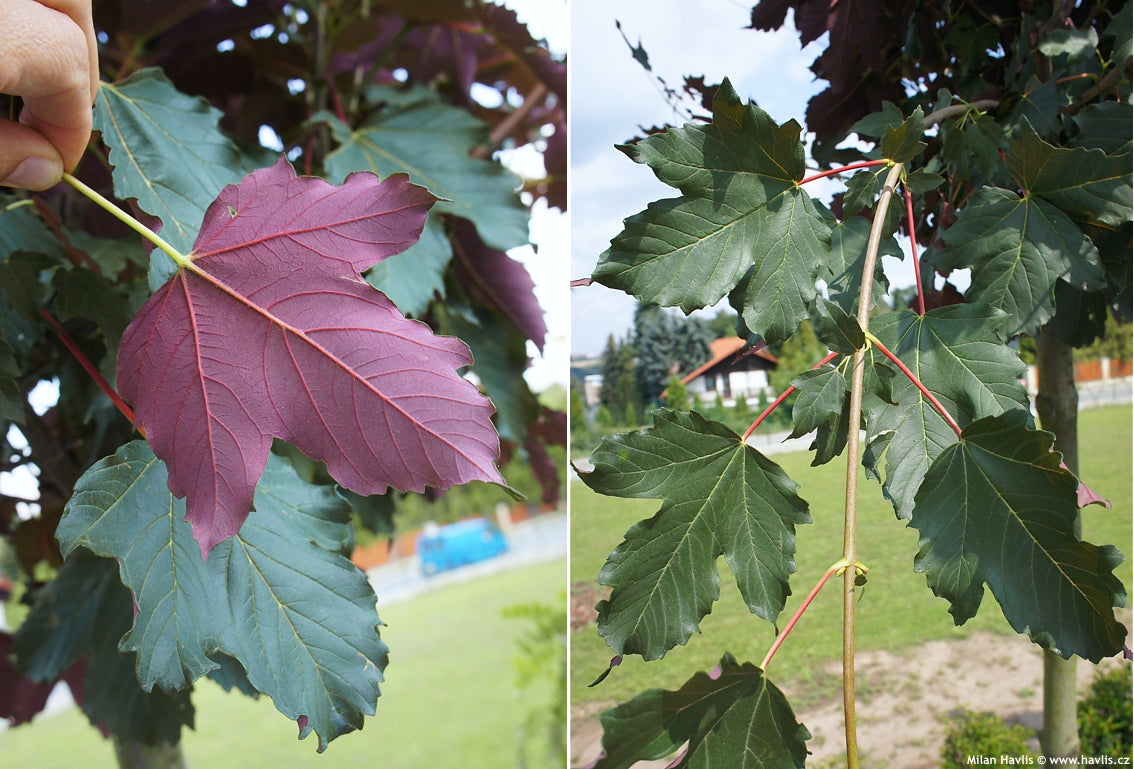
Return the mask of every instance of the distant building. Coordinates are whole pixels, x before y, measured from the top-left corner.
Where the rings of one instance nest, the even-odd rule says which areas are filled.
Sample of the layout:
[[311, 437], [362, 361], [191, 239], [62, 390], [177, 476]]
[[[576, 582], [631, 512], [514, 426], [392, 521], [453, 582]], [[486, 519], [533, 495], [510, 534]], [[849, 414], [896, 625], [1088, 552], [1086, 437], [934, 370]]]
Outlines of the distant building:
[[779, 361], [764, 349], [742, 353], [746, 341], [738, 337], [717, 339], [710, 344], [711, 358], [701, 366], [685, 375], [681, 380], [686, 386], [691, 399], [703, 403], [710, 403], [716, 400], [718, 393], [726, 405], [732, 405], [740, 398], [748, 399], [757, 398], [762, 393], [770, 397], [775, 395], [770, 386], [769, 373], [777, 367]]
[[603, 381], [600, 371], [601, 367], [601, 356], [597, 355], [577, 354], [572, 354], [570, 362], [571, 379], [581, 384], [583, 389], [580, 394], [586, 406], [591, 407], [597, 406], [599, 402], [599, 395]]

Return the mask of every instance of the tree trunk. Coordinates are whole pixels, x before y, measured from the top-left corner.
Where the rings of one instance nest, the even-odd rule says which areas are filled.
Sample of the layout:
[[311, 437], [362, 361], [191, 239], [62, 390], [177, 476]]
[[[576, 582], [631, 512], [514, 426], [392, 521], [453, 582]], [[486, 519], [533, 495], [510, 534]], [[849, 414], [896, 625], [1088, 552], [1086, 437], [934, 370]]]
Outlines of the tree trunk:
[[[1064, 464], [1078, 476], [1078, 447], [1077, 424], [1078, 396], [1074, 381], [1074, 366], [1071, 347], [1060, 340], [1049, 324], [1042, 329], [1036, 339], [1038, 392], [1036, 398], [1036, 409], [1042, 429], [1055, 434], [1055, 449], [1062, 453]], [[1046, 757], [1079, 756], [1079, 742], [1076, 717], [1076, 687], [1077, 661], [1075, 657], [1065, 660], [1050, 651], [1044, 651], [1043, 724], [1040, 736], [1042, 749]], [[1081, 536], [1079, 519], [1077, 515], [1073, 526], [1076, 536]]]
[[175, 744], [163, 743], [156, 745], [148, 745], [138, 742], [122, 740], [115, 736], [114, 741], [115, 753], [120, 769], [186, 769], [187, 765], [185, 761], [180, 742]]

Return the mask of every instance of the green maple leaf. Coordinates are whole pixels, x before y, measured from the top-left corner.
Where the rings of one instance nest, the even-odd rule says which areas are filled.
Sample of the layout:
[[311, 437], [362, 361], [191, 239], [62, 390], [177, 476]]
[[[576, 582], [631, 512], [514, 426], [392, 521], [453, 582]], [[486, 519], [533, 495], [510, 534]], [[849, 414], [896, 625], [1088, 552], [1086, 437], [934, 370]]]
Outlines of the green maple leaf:
[[1005, 311], [1013, 318], [1006, 335], [1033, 334], [1054, 315], [1054, 291], [1057, 280], [1062, 279], [1084, 290], [1099, 290], [1107, 285], [1097, 249], [1068, 216], [1052, 204], [1033, 196], [1020, 197], [1010, 191], [985, 186], [974, 195], [944, 236], [946, 248], [935, 252], [932, 262], [942, 269], [973, 267], [968, 298]]
[[1055, 58], [1062, 55], [1066, 55], [1069, 61], [1076, 62], [1086, 57], [1095, 55], [1099, 40], [1097, 31], [1091, 26], [1084, 29], [1058, 29], [1048, 32], [1042, 41], [1037, 45], [1039, 51], [1048, 57]]
[[482, 240], [492, 248], [503, 250], [528, 244], [528, 213], [515, 191], [517, 178], [499, 164], [470, 156], [470, 152], [488, 139], [490, 127], [465, 110], [452, 107], [428, 88], [417, 86], [405, 91], [387, 88], [375, 89], [373, 99], [384, 104], [369, 121], [353, 130], [328, 113], [320, 113], [311, 118], [329, 123], [338, 146], [326, 159], [329, 181], [338, 184], [352, 171], [369, 170], [383, 178], [395, 173], [406, 173], [414, 183], [424, 186], [441, 199], [434, 208], [437, 212], [449, 213], [471, 220]]
[[1029, 124], [1024, 124], [1012, 140], [1005, 160], [1010, 172], [1027, 195], [1035, 195], [1053, 204], [1076, 219], [1116, 226], [1132, 220], [1131, 158], [1130, 154], [1108, 155], [1099, 149], [1056, 147], [1044, 141]]
[[792, 414], [794, 427], [790, 437], [800, 437], [814, 430], [817, 436], [809, 448], [817, 452], [810, 465], [818, 466], [827, 462], [839, 455], [846, 446], [849, 421], [849, 387], [843, 367], [825, 366], [805, 372], [791, 383], [798, 391]]
[[1087, 105], [1072, 117], [1072, 121], [1078, 132], [1072, 139], [1071, 146], [1089, 149], [1099, 149], [1109, 155], [1122, 155], [1131, 153], [1132, 147], [1131, 124], [1134, 120], [1134, 108], [1130, 103], [1108, 101]]
[[432, 211], [427, 218], [420, 238], [406, 250], [381, 261], [365, 272], [364, 276], [369, 283], [382, 292], [407, 316], [420, 318], [424, 316], [435, 296], [445, 297], [444, 275], [452, 255], [451, 245], [443, 226]]
[[65, 555], [82, 546], [101, 556], [118, 559], [122, 581], [132, 590], [138, 610], [133, 627], [121, 638], [121, 649], [137, 653], [136, 672], [143, 689], [178, 690], [219, 666], [210, 657], [219, 652], [239, 660], [255, 688], [270, 695], [283, 714], [300, 721], [300, 737], [317, 732], [320, 752], [337, 735], [361, 727], [363, 714], [372, 714], [387, 650], [377, 633], [376, 599], [365, 577], [341, 552], [350, 542], [349, 505], [328, 489], [303, 483], [287, 462], [273, 454], [256, 490], [255, 509], [236, 536], [222, 542], [204, 562], [185, 517], [184, 501], [168, 492], [166, 468], [143, 441], [133, 441], [94, 465], [80, 478], [56, 533]]
[[61, 566], [56, 577], [36, 593], [34, 605], [16, 635], [14, 651], [24, 674], [36, 681], [51, 681], [82, 659], [86, 659], [82, 708], [92, 724], [107, 729], [121, 739], [150, 744], [179, 742], [182, 726], [192, 726], [194, 713], [189, 690], [169, 692], [159, 689], [144, 691], [135, 680], [133, 655], [119, 651], [118, 641], [129, 628], [134, 611], [129, 591], [121, 584], [116, 563], [80, 549]]
[[1023, 90], [1009, 95], [1003, 102], [1009, 105], [1007, 123], [1013, 126], [1013, 130], [1018, 131], [1021, 126], [1033, 126], [1044, 135], [1050, 135], [1058, 132], [1061, 126], [1059, 118], [1060, 109], [1070, 103], [1067, 94], [1056, 86], [1055, 77], [1042, 82], [1033, 73], [1024, 85]]
[[699, 672], [676, 691], [652, 689], [602, 714], [604, 756], [594, 765], [594, 769], [627, 769], [639, 761], [665, 758], [689, 742], [681, 760], [669, 765], [679, 769], [709, 769], [726, 765], [740, 769], [782, 769], [789, 766], [802, 769], [807, 755], [806, 742], [812, 735], [797, 719], [784, 694], [764, 676], [764, 672], [751, 663], [740, 664], [727, 653], [721, 660], [719, 677]]
[[[847, 355], [841, 359], [837, 366], [826, 365], [805, 372], [790, 383], [798, 390], [792, 413], [794, 426], [790, 437], [800, 437], [815, 430], [816, 436], [809, 448], [816, 452], [810, 465], [819, 467], [841, 454], [846, 445], [849, 435], [850, 384], [848, 378], [853, 359]], [[865, 404], [894, 404], [892, 390], [894, 371], [883, 356], [876, 349], [868, 348], [865, 353], [863, 391]]]
[[681, 197], [651, 203], [646, 210], [626, 220], [624, 229], [601, 256], [591, 279], [632, 294], [644, 302], [679, 307], [687, 312], [714, 304], [732, 290], [732, 301], [749, 329], [772, 342], [786, 338], [806, 316], [807, 307], [815, 295], [814, 283], [830, 249], [831, 214], [797, 187], [805, 171], [803, 146], [799, 139], [800, 127], [794, 120], [779, 126], [753, 103], [743, 104], [728, 80], [723, 81], [714, 99], [712, 124], [672, 128], [620, 149], [635, 161], [649, 165], [660, 180], [682, 192]]
[[882, 156], [897, 163], [907, 163], [917, 157], [927, 146], [921, 139], [925, 132], [923, 111], [920, 106], [914, 110], [912, 115], [905, 119], [897, 126], [888, 126], [882, 136], [879, 148]]
[[887, 131], [900, 126], [906, 119], [900, 108], [891, 102], [885, 100], [882, 105], [882, 110], [860, 119], [850, 128], [850, 132], [876, 138], [880, 138], [886, 135]]
[[976, 615], [986, 583], [1013, 628], [1066, 658], [1074, 654], [1094, 662], [1122, 651], [1127, 629], [1114, 616], [1113, 608], [1125, 605], [1125, 589], [1112, 570], [1125, 559], [1113, 546], [1097, 546], [1078, 540], [1072, 526], [1078, 511], [1076, 477], [1060, 465], [1060, 456], [1052, 452], [1053, 438], [1049, 433], [1027, 430], [1027, 414], [1017, 411], [976, 421], [963, 430], [960, 441], [944, 450], [934, 461], [919, 490], [910, 525], [921, 532], [914, 570], [925, 573], [932, 592], [949, 600], [957, 625]]
[[1113, 16], [1110, 23], [1102, 34], [1106, 36], [1114, 36], [1115, 40], [1112, 54], [1113, 64], [1120, 65], [1132, 54], [1132, 3], [1126, 2], [1119, 12]]
[[[976, 304], [939, 307], [921, 316], [907, 310], [880, 315], [872, 320], [871, 331], [917, 376], [961, 427], [978, 418], [997, 415], [1007, 410], [1028, 408], [1027, 393], [1019, 381], [1026, 367], [1006, 344], [1004, 332], [1010, 318], [1001, 311]], [[869, 442], [864, 458], [869, 472], [883, 479], [883, 491], [892, 502], [899, 518], [908, 519], [912, 511], [916, 492], [934, 459], [947, 447], [957, 442], [956, 434], [940, 414], [908, 378], [900, 374], [892, 379], [892, 404], [883, 397], [864, 401]]]
[[744, 443], [731, 429], [696, 414], [660, 409], [653, 412], [654, 426], [641, 432], [606, 437], [590, 458], [595, 470], [580, 476], [589, 487], [609, 496], [664, 499], [658, 514], [633, 526], [605, 563], [598, 581], [613, 588], [609, 599], [599, 603], [598, 630], [617, 653], [637, 653], [648, 659], [659, 658], [676, 645], [686, 643], [719, 595], [718, 557], [724, 554], [750, 611], [773, 622], [790, 594], [788, 578], [794, 571], [795, 525], [810, 522], [806, 503], [796, 495], [797, 485], [775, 464]]
[[824, 366], [804, 372], [790, 383], [798, 392], [792, 411], [794, 429], [788, 438], [798, 438], [841, 416], [849, 389], [849, 385], [842, 369], [826, 363]]
[[[825, 277], [829, 298], [849, 313], [856, 314], [871, 224], [870, 220], [852, 215], [840, 223], [831, 231], [831, 246], [827, 266], [829, 274]], [[876, 260], [871, 295], [872, 308], [886, 295], [889, 285], [884, 273], [882, 261], [880, 257]], [[879, 256], [902, 258], [902, 251], [892, 235], [887, 235], [881, 240]]]
[[18, 382], [21, 371], [15, 359], [13, 348], [5, 342], [4, 330], [0, 325], [0, 420], [23, 424], [24, 419], [23, 398]]
[[452, 214], [473, 221], [482, 240], [492, 248], [503, 250], [528, 244], [528, 212], [516, 193], [517, 179], [499, 164], [470, 156], [470, 152], [488, 139], [489, 126], [465, 110], [452, 107], [427, 88], [417, 86], [406, 91], [382, 88], [374, 91], [374, 98], [384, 103], [365, 124], [353, 129], [328, 112], [317, 113], [312, 119], [327, 122], [338, 145], [326, 158], [328, 180], [338, 185], [353, 171], [369, 170], [384, 178], [393, 173], [407, 173], [415, 184], [423, 185], [440, 198], [428, 218], [420, 240], [408, 250], [382, 262], [366, 274], [367, 280], [384, 292], [407, 314], [421, 316], [436, 293], [444, 294], [443, 275], [453, 252], [439, 215]]
[[818, 318], [818, 336], [827, 346], [829, 350], [845, 354], [851, 354], [865, 347], [865, 335], [856, 318], [851, 316], [841, 305], [818, 296], [815, 307]]
[[525, 369], [529, 359], [525, 338], [521, 332], [501, 314], [486, 310], [477, 310], [449, 301], [444, 314], [448, 319], [448, 328], [443, 324], [441, 333], [450, 333], [463, 340], [467, 340], [474, 359], [473, 370], [488, 396], [497, 407], [495, 425], [502, 439], [510, 440], [522, 445], [527, 437], [528, 425], [534, 423], [539, 414], [540, 404], [524, 378], [517, 374]]
[[[109, 149], [109, 160], [113, 168], [114, 194], [121, 200], [136, 199], [141, 210], [161, 220], [161, 236], [181, 253], [190, 254], [206, 210], [225, 185], [238, 182], [244, 175], [240, 150], [217, 128], [222, 114], [203, 99], [179, 93], [158, 68], [139, 70], [120, 83], [102, 83], [97, 93], [93, 126]], [[151, 290], [156, 290], [176, 272], [176, 264], [157, 248], [151, 254], [149, 281]]]

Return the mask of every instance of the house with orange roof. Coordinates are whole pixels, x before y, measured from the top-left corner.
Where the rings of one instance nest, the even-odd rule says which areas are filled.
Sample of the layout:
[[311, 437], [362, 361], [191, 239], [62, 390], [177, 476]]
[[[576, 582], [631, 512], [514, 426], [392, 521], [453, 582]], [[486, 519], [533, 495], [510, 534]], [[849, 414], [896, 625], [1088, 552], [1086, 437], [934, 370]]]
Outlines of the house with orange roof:
[[765, 349], [745, 349], [746, 341], [738, 337], [726, 337], [710, 342], [711, 358], [702, 365], [682, 377], [681, 381], [685, 384], [691, 399], [696, 402], [711, 403], [716, 400], [718, 393], [725, 405], [733, 405], [738, 398], [755, 399], [762, 393], [770, 397], [775, 395], [770, 386], [769, 373], [777, 367], [779, 360]]

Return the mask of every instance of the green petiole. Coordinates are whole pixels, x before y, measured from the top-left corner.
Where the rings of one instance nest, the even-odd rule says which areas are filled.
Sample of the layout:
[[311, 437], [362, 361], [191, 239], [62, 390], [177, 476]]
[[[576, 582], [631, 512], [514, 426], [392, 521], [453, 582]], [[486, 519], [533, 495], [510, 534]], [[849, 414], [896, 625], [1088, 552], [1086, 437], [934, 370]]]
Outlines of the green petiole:
[[106, 211], [151, 242], [157, 247], [170, 256], [179, 267], [192, 268], [192, 260], [178, 251], [164, 239], [118, 207], [99, 193], [65, 171], [62, 179]]

